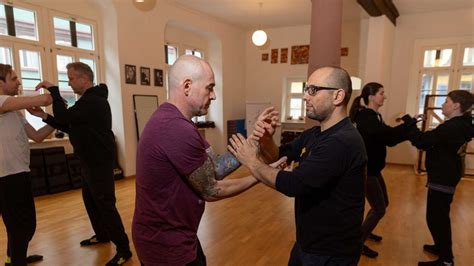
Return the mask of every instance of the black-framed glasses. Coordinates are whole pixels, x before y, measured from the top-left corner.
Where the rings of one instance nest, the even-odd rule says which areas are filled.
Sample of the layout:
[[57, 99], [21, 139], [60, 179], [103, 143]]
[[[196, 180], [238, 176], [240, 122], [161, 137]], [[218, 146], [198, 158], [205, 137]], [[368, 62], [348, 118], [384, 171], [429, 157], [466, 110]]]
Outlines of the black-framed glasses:
[[327, 87], [312, 85], [306, 85], [303, 90], [304, 93], [308, 93], [309, 95], [313, 96], [315, 95], [317, 91], [324, 90], [339, 90], [340, 88]]

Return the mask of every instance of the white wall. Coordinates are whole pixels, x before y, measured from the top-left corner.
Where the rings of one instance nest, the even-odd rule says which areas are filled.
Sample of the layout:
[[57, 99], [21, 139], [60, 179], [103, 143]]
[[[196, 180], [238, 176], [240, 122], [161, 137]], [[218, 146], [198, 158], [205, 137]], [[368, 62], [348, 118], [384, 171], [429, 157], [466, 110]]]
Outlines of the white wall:
[[[214, 148], [219, 152], [225, 151], [225, 120], [233, 118], [222, 103], [234, 101], [241, 108], [240, 112], [244, 112], [243, 97], [232, 98], [233, 93], [225, 94], [229, 91], [236, 91], [243, 87], [244, 66], [243, 53], [243, 44], [244, 32], [240, 29], [199, 13], [183, 9], [170, 4], [165, 1], [157, 1], [155, 6], [152, 10], [144, 12], [135, 8], [132, 1], [112, 1], [119, 19], [117, 27], [119, 64], [122, 69], [124, 64], [142, 65], [164, 69], [164, 42], [165, 30], [167, 23], [172, 21], [174, 25], [204, 34], [210, 39], [209, 60], [215, 71], [217, 85], [216, 92], [222, 96], [211, 105], [210, 118], [216, 122], [217, 128], [205, 134], [215, 139]], [[132, 85], [125, 85], [122, 73], [121, 77], [124, 124], [124, 162], [121, 163], [126, 175], [135, 175], [135, 159], [137, 144], [135, 140], [135, 126], [133, 112], [132, 95], [149, 93], [152, 88], [148, 86]], [[157, 91], [161, 103], [166, 94], [164, 88]], [[109, 10], [104, 9], [102, 14], [106, 16]], [[213, 55], [214, 51], [221, 56]]]
[[[397, 25], [395, 32], [390, 89], [391, 90], [390, 97], [386, 102], [386, 121], [392, 121], [400, 113], [407, 112], [413, 115], [416, 111], [419, 88], [417, 77], [418, 73], [416, 68], [413, 67], [416, 62], [414, 58], [414, 52], [415, 42], [421, 40], [460, 37], [469, 37], [474, 39], [474, 8], [457, 10], [419, 14], [406, 15], [400, 16], [397, 20]], [[394, 148], [388, 149], [388, 154], [387, 161], [393, 163], [414, 164], [417, 156], [416, 151], [409, 143], [404, 143]]]

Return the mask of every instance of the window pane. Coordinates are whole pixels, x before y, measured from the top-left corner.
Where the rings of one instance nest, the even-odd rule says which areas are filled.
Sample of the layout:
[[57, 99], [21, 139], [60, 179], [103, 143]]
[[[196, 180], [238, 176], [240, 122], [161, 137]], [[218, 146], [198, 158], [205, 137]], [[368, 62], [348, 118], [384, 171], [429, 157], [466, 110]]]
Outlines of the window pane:
[[24, 93], [28, 91], [34, 92], [36, 85], [40, 82], [42, 78], [41, 69], [41, 64], [40, 53], [37, 51], [24, 50], [19, 50], [20, 60], [20, 66], [21, 80]]
[[0, 35], [8, 35], [8, 32], [6, 20], [5, 7], [4, 5], [0, 4]]
[[12, 65], [12, 55], [11, 48], [8, 47], [4, 47], [0, 46], [0, 63], [5, 64]]
[[464, 49], [463, 64], [465, 66], [474, 66], [474, 47], [468, 47]]
[[194, 51], [194, 55], [197, 57], [202, 58], [202, 53], [198, 51]]
[[16, 37], [32, 40], [38, 40], [37, 31], [36, 21], [35, 16], [35, 12], [33, 11], [17, 8], [13, 8], [15, 29], [16, 33]]
[[70, 24], [68, 20], [62, 19], [55, 17], [54, 20], [55, 43], [55, 44], [59, 45], [68, 46], [72, 46], [71, 37]]
[[178, 56], [178, 54], [177, 47], [171, 45], [167, 45], [167, 63], [170, 65], [174, 64]]
[[80, 48], [90, 50], [94, 50], [94, 45], [92, 35], [92, 26], [90, 25], [80, 23], [76, 23], [77, 41], [78, 48]]
[[472, 91], [472, 87], [474, 82], [474, 73], [463, 73], [461, 77], [459, 89], [463, 90]]
[[[438, 95], [446, 95], [448, 92], [449, 74], [445, 73], [446, 74], [439, 74], [437, 78], [437, 84], [435, 94]], [[441, 106], [444, 102], [446, 97], [436, 97], [435, 100], [435, 107], [441, 107]]]
[[291, 82], [291, 93], [303, 93], [303, 90], [304, 82]]
[[290, 102], [290, 108], [293, 109], [301, 109], [302, 105], [302, 99], [300, 98], [292, 98]]
[[67, 70], [66, 65], [73, 62], [73, 60], [72, 56], [61, 55], [57, 55], [57, 61], [58, 81], [58, 85], [61, 91], [72, 92], [73, 92], [71, 87], [69, 87], [68, 83]]
[[290, 116], [292, 116], [292, 120], [298, 120], [301, 115], [301, 110], [299, 109], [291, 109], [290, 112]]
[[431, 89], [433, 85], [433, 75], [431, 74], [423, 74], [422, 79], [421, 89], [420, 93], [419, 102], [419, 109], [418, 113], [423, 113], [426, 96], [427, 95], [431, 93]]
[[98, 84], [97, 83], [97, 78], [96, 65], [94, 60], [93, 59], [85, 58], [80, 58], [79, 61], [86, 64], [90, 67], [91, 67], [92, 70], [94, 74], [94, 83]]
[[193, 50], [187, 49], [185, 51], [186, 56], [187, 55], [193, 55]]
[[76, 100], [76, 95], [72, 92], [62, 92], [61, 95], [63, 98], [63, 99], [67, 101], [68, 108], [69, 107], [70, 107], [75, 104]]
[[441, 50], [429, 50], [425, 51], [424, 60], [424, 67], [447, 67], [451, 66], [452, 53], [452, 49], [443, 49]]

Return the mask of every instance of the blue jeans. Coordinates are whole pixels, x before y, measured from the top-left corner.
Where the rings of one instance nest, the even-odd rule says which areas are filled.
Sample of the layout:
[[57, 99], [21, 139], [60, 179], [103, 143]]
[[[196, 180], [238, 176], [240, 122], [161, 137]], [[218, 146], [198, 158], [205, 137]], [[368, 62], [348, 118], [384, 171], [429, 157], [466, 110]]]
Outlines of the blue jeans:
[[356, 266], [359, 260], [360, 255], [352, 257], [346, 256], [324, 256], [303, 252], [299, 244], [295, 242], [289, 259], [288, 266], [349, 266]]

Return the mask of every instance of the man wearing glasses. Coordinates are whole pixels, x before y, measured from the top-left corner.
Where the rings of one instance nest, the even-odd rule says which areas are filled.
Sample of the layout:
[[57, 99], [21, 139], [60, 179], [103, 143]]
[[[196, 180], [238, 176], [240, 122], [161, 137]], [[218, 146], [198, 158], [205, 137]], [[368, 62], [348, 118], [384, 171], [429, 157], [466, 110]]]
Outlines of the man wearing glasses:
[[[308, 86], [304, 89], [307, 117], [320, 122], [320, 126], [316, 126], [305, 131], [294, 141], [278, 148], [272, 138], [275, 130], [278, 113], [271, 108], [266, 109], [258, 118], [252, 136], [253, 140], [248, 141], [240, 135], [233, 135], [229, 149], [241, 163], [249, 168], [253, 176], [263, 183], [290, 197], [295, 197], [296, 242], [290, 254], [289, 265], [357, 265], [362, 247], [361, 232], [364, 210], [365, 169], [367, 160], [363, 140], [348, 118], [346, 112], [352, 89], [350, 77], [346, 71], [337, 67], [324, 67], [315, 71], [308, 79]], [[282, 156], [286, 156], [289, 162], [298, 162], [298, 166], [293, 169], [280, 170], [268, 166], [260, 158], [266, 161], [273, 161]]]

